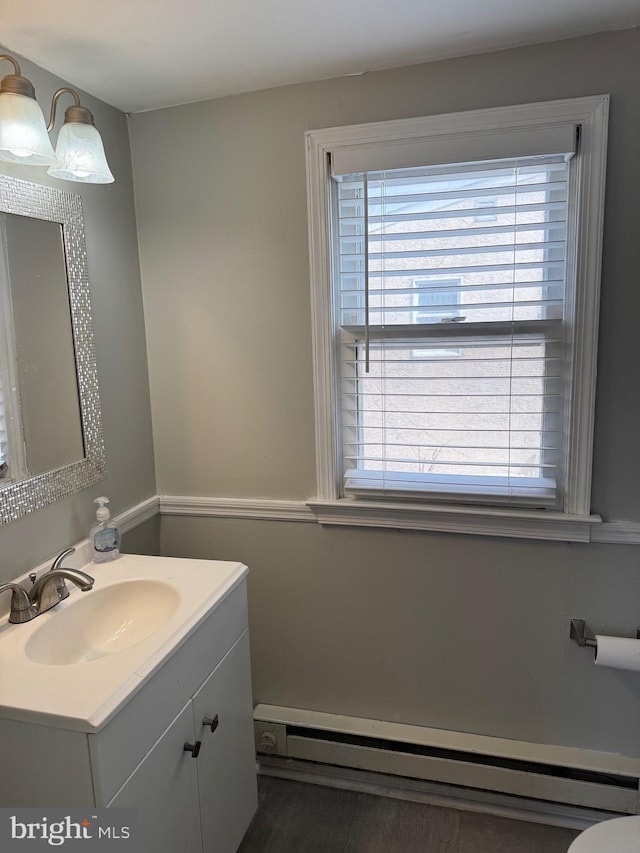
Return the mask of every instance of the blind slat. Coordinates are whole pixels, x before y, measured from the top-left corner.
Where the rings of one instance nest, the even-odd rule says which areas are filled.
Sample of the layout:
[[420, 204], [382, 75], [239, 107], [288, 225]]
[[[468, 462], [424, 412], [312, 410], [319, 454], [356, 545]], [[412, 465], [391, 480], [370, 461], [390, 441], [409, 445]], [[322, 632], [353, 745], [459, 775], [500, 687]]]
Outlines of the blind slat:
[[[386, 213], [384, 219], [386, 224], [408, 222], [414, 222], [418, 223], [436, 220], [452, 221], [459, 219], [475, 218], [479, 215], [487, 215], [489, 211], [472, 206], [467, 208], [459, 208], [447, 211], [445, 217], [442, 210], [432, 211], [416, 211], [397, 213]], [[556, 202], [517, 204], [505, 204], [496, 209], [495, 213], [503, 217], [515, 214], [529, 214], [543, 216], [549, 213], [566, 213], [566, 199]], [[340, 225], [342, 229], [355, 226], [362, 221], [361, 216], [355, 214], [349, 215], [340, 215]], [[556, 221], [540, 219], [541, 222]]]
[[[457, 246], [453, 248], [441, 247], [433, 249], [423, 248], [408, 250], [402, 250], [386, 249], [382, 251], [369, 251], [370, 261], [392, 261], [409, 258], [430, 257], [442, 257], [470, 255], [482, 255], [508, 252], [512, 255], [525, 252], [543, 252], [561, 251], [560, 258], [555, 258], [558, 262], [564, 258], [565, 241], [545, 240], [533, 243], [523, 243], [483, 244], [479, 243], [471, 246]], [[361, 257], [358, 252], [345, 252], [340, 255], [342, 261], [348, 262]], [[388, 242], [393, 242], [392, 235]]]
[[[518, 291], [534, 288], [544, 287], [548, 290], [558, 286], [562, 288], [564, 283], [562, 279], [538, 280], [514, 282], [512, 281], [494, 281], [490, 284], [465, 284], [464, 293], [480, 292], [488, 290], [495, 291], [505, 290]], [[391, 289], [370, 287], [369, 292], [372, 297], [382, 298], [386, 296], [415, 295], [416, 291], [415, 287], [405, 288], [401, 286]], [[440, 280], [438, 284], [438, 292], [461, 292], [460, 284], [449, 283], [445, 280]], [[349, 299], [351, 295], [362, 295], [362, 288], [341, 287], [340, 296], [341, 302]]]
[[[408, 240], [426, 241], [432, 238], [445, 239], [480, 236], [486, 236], [490, 234], [509, 234], [517, 236], [542, 229], [543, 224], [534, 222], [526, 224], [512, 224], [497, 226], [471, 227], [454, 229], [446, 228], [439, 230], [429, 230], [370, 234], [369, 239], [370, 245], [375, 245], [388, 239], [397, 242]], [[340, 254], [349, 254], [350, 250], [343, 247], [363, 240], [362, 235], [347, 235], [340, 238]], [[565, 221], [555, 220], [543, 225], [547, 228], [564, 236]], [[484, 213], [489, 212], [485, 208]]]

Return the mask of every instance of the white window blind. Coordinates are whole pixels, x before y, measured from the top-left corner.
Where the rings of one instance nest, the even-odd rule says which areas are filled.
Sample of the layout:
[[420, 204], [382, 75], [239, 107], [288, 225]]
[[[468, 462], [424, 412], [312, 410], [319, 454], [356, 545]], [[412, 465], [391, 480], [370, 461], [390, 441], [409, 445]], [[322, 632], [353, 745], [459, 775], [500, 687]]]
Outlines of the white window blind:
[[414, 498], [420, 494], [434, 499], [553, 507], [562, 509], [566, 485], [571, 330], [570, 311], [573, 300], [571, 211], [569, 185], [574, 133], [563, 136], [565, 151], [506, 159], [362, 172], [334, 177], [334, 281], [336, 362], [340, 365], [341, 422], [344, 494]]

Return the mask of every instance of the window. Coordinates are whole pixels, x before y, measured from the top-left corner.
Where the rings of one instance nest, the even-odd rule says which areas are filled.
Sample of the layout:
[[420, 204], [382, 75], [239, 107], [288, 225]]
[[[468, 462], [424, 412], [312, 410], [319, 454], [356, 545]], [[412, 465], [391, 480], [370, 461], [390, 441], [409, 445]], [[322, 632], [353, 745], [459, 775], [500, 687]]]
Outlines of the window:
[[[459, 310], [461, 296], [460, 292], [461, 278], [439, 279], [429, 279], [419, 278], [413, 280], [412, 284], [414, 289], [413, 303], [419, 307], [412, 315], [413, 324], [432, 323], [452, 323], [459, 322], [464, 319]], [[439, 348], [432, 347], [428, 349], [420, 348], [411, 350], [411, 358], [453, 358], [461, 356], [461, 351], [458, 347], [451, 347]]]
[[[8, 379], [9, 374], [6, 363], [4, 347], [0, 347], [0, 485], [4, 482], [18, 478], [24, 474], [25, 469], [22, 451], [23, 445], [20, 440], [21, 430], [21, 424], [19, 402], [15, 393], [11, 394], [11, 385]], [[0, 333], [4, 331], [2, 322], [0, 324]]]
[[322, 499], [355, 503], [384, 499], [388, 512], [408, 506], [502, 506], [505, 512], [545, 509], [555, 515], [588, 517], [595, 354], [607, 98], [592, 98], [310, 133], [309, 184], [315, 330], [319, 485]]
[[413, 304], [419, 308], [413, 312], [412, 323], [459, 322], [462, 318], [459, 309], [461, 295], [460, 291], [461, 279], [457, 278], [440, 279], [436, 278], [414, 278], [412, 282], [413, 292]]
[[497, 199], [493, 197], [478, 197], [474, 199], [474, 206], [476, 211], [483, 210], [483, 213], [476, 212], [474, 219], [476, 222], [487, 221], [495, 221], [497, 218], [497, 212], [495, 208], [497, 205]]
[[26, 460], [18, 384], [16, 376], [14, 327], [7, 259], [5, 215], [0, 213], [0, 485], [19, 480], [28, 475]]

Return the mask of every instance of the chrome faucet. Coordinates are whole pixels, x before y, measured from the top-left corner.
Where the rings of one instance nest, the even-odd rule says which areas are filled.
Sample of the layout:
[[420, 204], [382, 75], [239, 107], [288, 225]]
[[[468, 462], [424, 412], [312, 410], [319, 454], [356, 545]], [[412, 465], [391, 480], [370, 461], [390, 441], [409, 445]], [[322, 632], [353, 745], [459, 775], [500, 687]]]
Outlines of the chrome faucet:
[[[31, 605], [36, 608], [36, 616], [53, 607], [70, 594], [64, 583], [65, 579], [71, 581], [83, 591], [89, 591], [93, 586], [94, 578], [79, 570], [59, 567], [51, 569], [40, 577], [32, 586], [28, 594]], [[64, 594], [60, 593], [61, 586], [64, 590]]]
[[76, 549], [71, 548], [61, 553], [54, 561], [51, 568], [38, 579], [34, 572], [29, 576], [32, 582], [31, 590], [27, 590], [19, 584], [9, 583], [0, 586], [0, 592], [11, 590], [12, 594], [10, 615], [8, 621], [14, 624], [21, 624], [31, 620], [55, 606], [61, 601], [68, 597], [69, 592], [65, 584], [65, 579], [71, 581], [83, 591], [89, 591], [93, 586], [94, 578], [80, 570], [61, 567], [62, 560]]

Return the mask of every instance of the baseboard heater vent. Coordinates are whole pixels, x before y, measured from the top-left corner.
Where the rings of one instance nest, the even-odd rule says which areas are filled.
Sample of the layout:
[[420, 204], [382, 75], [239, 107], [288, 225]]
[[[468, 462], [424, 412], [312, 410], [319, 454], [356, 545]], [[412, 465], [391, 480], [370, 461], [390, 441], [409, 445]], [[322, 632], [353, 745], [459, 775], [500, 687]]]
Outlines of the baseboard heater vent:
[[254, 713], [257, 754], [386, 774], [470, 789], [477, 789], [561, 804], [628, 814], [639, 813], [640, 759], [588, 750], [517, 741], [282, 707], [258, 705]]

